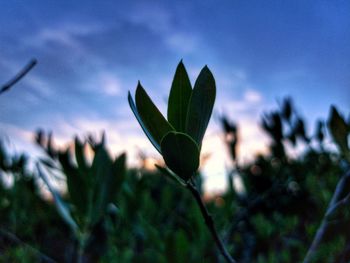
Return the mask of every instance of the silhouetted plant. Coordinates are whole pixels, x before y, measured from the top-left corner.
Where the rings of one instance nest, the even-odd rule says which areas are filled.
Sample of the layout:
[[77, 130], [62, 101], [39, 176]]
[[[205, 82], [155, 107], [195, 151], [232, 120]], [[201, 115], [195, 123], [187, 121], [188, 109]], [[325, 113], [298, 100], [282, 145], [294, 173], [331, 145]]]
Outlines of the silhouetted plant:
[[237, 145], [239, 140], [238, 137], [238, 129], [237, 124], [232, 122], [225, 116], [221, 116], [220, 119], [225, 138], [224, 137], [226, 145], [227, 144], [231, 158], [232, 159], [235, 164], [237, 160]]
[[[275, 252], [271, 254], [274, 262], [285, 262], [298, 261], [302, 256], [303, 250], [298, 250], [294, 247], [289, 248], [283, 242], [281, 231], [285, 231], [281, 225], [290, 219], [293, 226], [287, 233], [293, 241], [295, 246], [305, 247], [309, 245], [305, 240], [305, 233], [309, 232], [310, 238], [316, 232], [315, 238], [303, 262], [324, 262], [333, 259], [337, 262], [347, 262], [350, 258], [350, 244], [348, 228], [349, 217], [346, 207], [350, 202], [350, 175], [345, 165], [345, 173], [337, 183], [339, 176], [342, 172], [339, 156], [347, 158], [348, 150], [349, 127], [345, 120], [333, 106], [327, 123], [334, 142], [338, 145], [341, 155], [329, 152], [323, 147], [325, 134], [323, 121], [317, 121], [315, 135], [311, 137], [306, 134], [303, 120], [296, 114], [291, 99], [285, 99], [280, 111], [275, 111], [265, 115], [262, 124], [265, 130], [272, 138], [271, 147], [271, 156], [259, 156], [253, 163], [239, 167], [238, 171], [243, 180], [246, 191], [243, 195], [237, 195], [236, 199], [240, 208], [236, 211], [234, 220], [228, 231], [228, 241], [235, 241], [242, 254], [237, 256], [241, 262], [250, 262], [255, 258], [267, 254], [270, 249], [274, 252], [277, 248], [281, 253], [277, 256]], [[320, 153], [308, 146], [302, 155], [294, 161], [284, 150], [284, 144], [288, 141], [294, 146], [297, 139], [309, 146], [311, 139], [315, 139], [320, 146]], [[328, 208], [324, 205], [328, 202], [335, 185], [336, 189]], [[325, 208], [326, 214], [317, 232], [316, 230]], [[227, 133], [227, 119], [223, 124], [223, 131]], [[291, 255], [289, 249], [300, 252]], [[340, 246], [346, 247], [345, 251], [339, 250]], [[239, 237], [235, 236], [236, 231], [240, 233]], [[315, 231], [310, 232], [311, 226]], [[342, 244], [335, 246], [338, 241]], [[228, 140], [228, 147], [232, 146]], [[225, 200], [230, 200], [228, 195]], [[287, 254], [282, 257], [282, 252]], [[276, 151], [277, 145], [280, 150]], [[296, 215], [298, 220], [293, 219]], [[326, 200], [325, 196], [330, 196]], [[312, 215], [309, 211], [313, 211]], [[265, 233], [262, 229], [266, 229]], [[242, 239], [242, 243], [238, 240]], [[285, 247], [284, 251], [281, 247]]]
[[192, 193], [200, 208], [206, 224], [214, 239], [221, 253], [228, 262], [235, 262], [228, 253], [223, 244], [219, 238], [212, 219], [207, 210], [196, 187], [195, 182], [193, 179], [199, 167], [200, 153], [203, 138], [212, 113], [216, 94], [216, 87], [214, 78], [211, 72], [207, 66], [202, 69], [196, 81], [193, 90], [186, 69], [181, 61], [177, 67], [170, 91], [167, 114], [168, 120], [166, 120], [147, 94], [139, 82], [135, 94], [136, 106], [129, 92], [128, 99], [131, 108], [136, 118], [147, 136], [153, 145], [162, 156], [168, 168], [156, 166], [166, 174], [174, 178], [182, 185], [188, 188]]
[[311, 137], [307, 135], [305, 125], [304, 119], [299, 116], [295, 109], [291, 98], [287, 97], [283, 102], [279, 110], [276, 110], [269, 113], [264, 113], [261, 124], [262, 128], [266, 131], [271, 138], [272, 142], [271, 148], [273, 155], [283, 161], [286, 156], [285, 147], [284, 142], [289, 141], [294, 147], [299, 140], [309, 146], [311, 141]]
[[322, 151], [324, 150], [323, 145], [325, 137], [325, 127], [324, 122], [322, 120], [318, 120], [316, 124], [316, 129], [314, 137], [316, 139], [319, 146]]
[[[225, 235], [225, 246], [232, 251], [239, 262], [278, 263], [301, 262], [310, 243], [312, 243], [303, 262], [332, 262], [345, 263], [350, 261], [350, 231], [349, 227], [350, 181], [349, 167], [350, 155], [349, 142], [350, 122], [333, 106], [327, 122], [318, 121], [312, 137], [306, 131], [306, 123], [296, 111], [291, 98], [284, 99], [279, 109], [264, 115], [261, 124], [271, 139], [270, 154], [257, 156], [251, 164], [241, 164], [237, 162], [238, 126], [223, 116], [220, 120], [232, 160], [234, 173], [242, 179], [245, 191], [241, 192], [232, 186], [232, 172], [228, 174], [230, 185], [229, 190], [206, 200], [205, 207], [201, 198], [201, 183], [198, 171], [202, 140], [210, 118], [215, 98], [215, 81], [208, 68], [204, 66], [193, 88], [181, 61], [176, 71], [169, 97], [167, 121], [161, 114], [139, 83], [136, 92], [136, 106], [129, 93], [129, 103], [142, 128], [154, 146], [162, 155], [167, 167], [157, 166], [158, 172], [145, 169], [128, 169], [128, 176], [123, 176], [125, 169], [125, 155], [112, 159], [106, 151], [103, 137], [100, 142], [90, 137], [82, 142], [76, 138], [73, 147], [61, 150], [54, 146], [52, 134], [37, 133], [36, 141], [45, 150], [46, 156], [41, 158], [35, 173], [28, 169], [28, 158], [24, 155], [11, 155], [6, 152], [4, 145], [0, 143], [0, 178], [4, 174], [14, 180], [12, 185], [0, 185], [0, 262], [55, 262], [111, 262], [138, 262], [147, 263], [218, 262], [220, 257], [211, 241], [210, 233], [228, 262], [233, 262], [218, 236], [216, 228]], [[63, 175], [67, 185], [67, 193], [60, 195], [52, 186], [47, 175], [54, 176]], [[43, 199], [36, 180], [36, 172], [42, 177], [52, 194], [55, 206]], [[0, 94], [10, 89], [35, 63], [35, 61], [0, 89]], [[298, 142], [306, 146], [303, 152], [296, 157], [288, 155], [287, 147], [294, 147]], [[324, 141], [329, 133], [337, 146], [338, 151], [329, 150]], [[165, 184], [164, 177], [159, 176], [159, 171], [171, 178], [176, 185], [187, 187], [188, 192], [171, 184]], [[87, 158], [87, 149], [92, 150], [92, 163]], [[215, 214], [215, 227], [207, 208]], [[68, 236], [69, 231], [74, 234], [75, 245]], [[320, 147], [313, 148], [312, 142], [316, 142]], [[57, 215], [57, 209], [63, 221]], [[117, 202], [118, 206], [110, 205]]]
[[347, 160], [350, 164], [350, 152], [349, 139], [350, 127], [350, 123], [347, 123], [344, 117], [340, 115], [337, 109], [333, 106], [331, 108], [330, 116], [328, 122], [328, 126], [331, 134], [334, 141], [337, 145], [339, 149], [342, 154]]
[[350, 127], [350, 123], [347, 123], [345, 119], [338, 111], [333, 105], [330, 111], [328, 122], [328, 128], [335, 144], [337, 145], [342, 157], [344, 157], [347, 162], [347, 169], [344, 174], [339, 180], [335, 190], [327, 208], [325, 215], [304, 260], [304, 263], [314, 262], [315, 257], [319, 254], [323, 244], [333, 240], [335, 236], [345, 236], [345, 244], [342, 244], [345, 248], [339, 259], [339, 262], [348, 262], [350, 259], [350, 241], [349, 237], [350, 233], [348, 225], [350, 219], [348, 213], [348, 207], [350, 204], [350, 171], [349, 167], [350, 161], [350, 150], [349, 145]]
[[[65, 202], [55, 190], [51, 187], [40, 164], [37, 171], [48, 187], [54, 198], [57, 209], [61, 216], [71, 229], [78, 243], [77, 248], [77, 262], [83, 262], [84, 251], [89, 247], [99, 245], [102, 250], [95, 256], [101, 256], [105, 242], [105, 238], [104, 221], [108, 213], [108, 206], [113, 203], [115, 196], [120, 189], [124, 179], [126, 154], [122, 154], [114, 160], [110, 157], [104, 145], [104, 137], [98, 143], [91, 137], [83, 143], [76, 137], [74, 144], [75, 156], [74, 154], [75, 162], [69, 148], [62, 151], [54, 148], [51, 135], [46, 139], [43, 132], [39, 131], [35, 139], [48, 155], [49, 159], [41, 159], [41, 164], [45, 166], [49, 171], [53, 172], [58, 169], [62, 172], [66, 179], [69, 205]], [[88, 163], [86, 152], [88, 145], [93, 152], [94, 156], [91, 164]]]

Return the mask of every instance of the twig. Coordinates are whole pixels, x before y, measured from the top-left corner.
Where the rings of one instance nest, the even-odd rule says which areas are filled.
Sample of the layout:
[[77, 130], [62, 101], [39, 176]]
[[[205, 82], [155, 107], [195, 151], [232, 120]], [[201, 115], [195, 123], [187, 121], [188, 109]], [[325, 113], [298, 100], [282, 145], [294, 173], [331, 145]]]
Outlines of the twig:
[[350, 201], [350, 193], [345, 196], [347, 197], [345, 197], [336, 203], [332, 206], [328, 208], [326, 213], [325, 216], [328, 219], [332, 217], [336, 211], [343, 207], [347, 205], [349, 205]]
[[6, 239], [11, 240], [14, 244], [21, 245], [22, 245], [33, 251], [37, 254], [39, 255], [43, 262], [52, 263], [56, 263], [56, 261], [47, 256], [35, 248], [25, 243], [12, 233], [8, 232], [7, 230], [1, 229], [0, 230], [0, 235], [4, 236]]
[[348, 203], [349, 203], [350, 195], [349, 193], [350, 189], [350, 170], [344, 175], [342, 176], [338, 183], [332, 198], [330, 202], [324, 217], [321, 223], [320, 227], [319, 227], [305, 258], [304, 259], [303, 263], [309, 263], [315, 255], [320, 245], [326, 236], [328, 231], [330, 227], [330, 223], [329, 219], [340, 207]]
[[27, 65], [10, 80], [6, 83], [0, 88], [0, 94], [1, 94], [7, 91], [15, 84], [21, 79], [37, 64], [37, 60], [36, 59], [32, 59]]
[[200, 208], [202, 214], [205, 222], [217, 246], [221, 253], [228, 263], [236, 263], [236, 262], [230, 255], [224, 246], [220, 238], [219, 237], [214, 225], [213, 219], [212, 218], [208, 212], [203, 202], [199, 192], [195, 186], [193, 182], [189, 182], [188, 184], [187, 182], [187, 187], [191, 192]]

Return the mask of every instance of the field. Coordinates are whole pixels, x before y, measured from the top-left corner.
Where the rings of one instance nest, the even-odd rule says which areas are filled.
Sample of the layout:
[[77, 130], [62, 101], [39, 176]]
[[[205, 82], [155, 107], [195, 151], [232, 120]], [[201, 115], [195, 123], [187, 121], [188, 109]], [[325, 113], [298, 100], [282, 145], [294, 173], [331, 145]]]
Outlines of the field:
[[[35, 164], [34, 169], [29, 167], [30, 158], [25, 154], [9, 154], [4, 141], [0, 145], [0, 255], [0, 262], [171, 262], [175, 263], [192, 262], [255, 262], [259, 263], [304, 262], [350, 262], [350, 248], [349, 205], [350, 201], [349, 142], [350, 124], [335, 107], [331, 107], [328, 119], [317, 123], [314, 134], [306, 134], [304, 121], [295, 112], [292, 100], [287, 97], [279, 108], [265, 114], [260, 124], [270, 139], [269, 154], [257, 156], [250, 164], [240, 164], [237, 160], [237, 144], [239, 140], [239, 125], [224, 116], [220, 117], [226, 145], [232, 161], [227, 175], [228, 189], [216, 195], [203, 191], [201, 172], [199, 167], [201, 143], [210, 118], [214, 96], [210, 95], [215, 84], [208, 68], [203, 68], [192, 91], [192, 86], [185, 87], [186, 71], [181, 61], [174, 78], [169, 101], [169, 132], [166, 119], [157, 115], [157, 109], [140, 85], [136, 95], [136, 107], [130, 94], [129, 103], [146, 134], [163, 157], [156, 169], [126, 167], [127, 153], [111, 158], [103, 138], [88, 137], [84, 140], [72, 139], [71, 147], [64, 149], [54, 147], [54, 135], [39, 131], [33, 144], [37, 144], [46, 155]], [[187, 103], [190, 116], [182, 116], [180, 107], [191, 92], [195, 93]], [[295, 158], [287, 153], [297, 145], [303, 149]], [[65, 185], [65, 191], [59, 191], [51, 185], [55, 181]], [[243, 189], [238, 189], [234, 183], [235, 176], [243, 181]], [[326, 147], [325, 140], [332, 140], [335, 148]], [[155, 130], [158, 124], [167, 131]], [[187, 121], [197, 115], [197, 122]], [[93, 158], [88, 158], [88, 152], [92, 153]], [[158, 116], [151, 119], [147, 116]]]

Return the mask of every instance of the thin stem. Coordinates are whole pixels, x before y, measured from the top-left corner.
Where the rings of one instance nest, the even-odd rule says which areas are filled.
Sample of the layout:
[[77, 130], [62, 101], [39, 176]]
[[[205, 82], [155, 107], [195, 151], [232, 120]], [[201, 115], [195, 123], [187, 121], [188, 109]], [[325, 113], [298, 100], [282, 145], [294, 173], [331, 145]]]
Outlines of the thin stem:
[[81, 233], [83, 234], [79, 237], [78, 236], [77, 245], [77, 255], [76, 262], [79, 263], [83, 263], [85, 250], [86, 246], [87, 237], [85, 233]]
[[349, 202], [350, 194], [349, 196], [350, 184], [350, 170], [344, 175], [342, 176], [338, 183], [328, 207], [324, 217], [319, 228], [318, 229], [310, 247], [304, 259], [303, 263], [309, 263], [315, 255], [321, 244], [331, 229], [331, 225], [329, 221], [330, 217], [341, 207]]
[[213, 219], [212, 218], [208, 212], [202, 200], [201, 196], [199, 192], [195, 186], [194, 182], [188, 182], [187, 187], [190, 191], [194, 197], [197, 202], [198, 206], [199, 206], [205, 222], [218, 248], [225, 259], [228, 263], [236, 263], [236, 262], [230, 255], [224, 246], [220, 238], [219, 237], [214, 225]]
[[9, 81], [1, 87], [0, 88], [0, 94], [7, 91], [15, 84], [27, 74], [37, 63], [38, 62], [34, 59], [32, 59], [19, 73]]
[[81, 263], [83, 262], [84, 248], [80, 243], [82, 242], [79, 242], [79, 244], [77, 254], [77, 263]]

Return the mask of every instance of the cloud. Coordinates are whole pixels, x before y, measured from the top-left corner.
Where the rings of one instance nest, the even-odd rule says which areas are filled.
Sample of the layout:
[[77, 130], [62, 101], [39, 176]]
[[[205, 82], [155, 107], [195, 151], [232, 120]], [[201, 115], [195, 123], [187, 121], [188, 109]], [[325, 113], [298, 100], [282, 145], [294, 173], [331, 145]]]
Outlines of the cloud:
[[138, 6], [133, 8], [131, 12], [127, 14], [126, 19], [131, 23], [148, 27], [152, 31], [158, 33], [167, 32], [172, 29], [171, 20], [172, 18], [170, 13], [166, 9], [159, 6], [153, 5], [151, 9], [148, 4], [141, 4]]
[[108, 75], [103, 77], [103, 89], [106, 95], [115, 96], [115, 95], [119, 95], [121, 90], [120, 89], [120, 84], [118, 79], [110, 75]]
[[45, 98], [50, 98], [54, 93], [54, 91], [51, 87], [50, 89], [50, 84], [45, 80], [35, 74], [35, 72], [29, 74], [25, 77], [24, 82], [25, 80], [30, 87], [30, 88], [36, 92], [36, 93]]
[[142, 4], [133, 9], [128, 15], [126, 19], [133, 24], [148, 28], [152, 32], [158, 35], [162, 39], [161, 43], [165, 44], [169, 49], [183, 56], [194, 52], [198, 47], [198, 35], [193, 32], [189, 33], [185, 30], [177, 26], [177, 22], [174, 18], [175, 13], [169, 10], [158, 5], [154, 5], [150, 9], [148, 4]]
[[101, 34], [106, 36], [113, 27], [111, 24], [98, 22], [91, 18], [92, 22], [80, 21], [82, 22], [72, 21], [59, 21], [59, 23], [46, 25], [24, 37], [24, 41], [21, 44], [21, 48], [25, 47], [29, 51], [36, 54], [40, 57], [47, 58], [51, 58], [51, 66], [57, 66], [53, 63], [53, 59], [59, 67], [69, 68], [70, 63], [72, 63], [74, 69], [79, 65], [83, 67], [88, 65], [81, 64], [81, 60], [88, 61], [90, 66], [91, 64], [100, 66], [105, 64], [105, 59], [101, 58], [98, 53], [90, 48], [90, 43], [89, 39], [100, 38]]
[[257, 91], [252, 89], [245, 91], [244, 96], [244, 101], [246, 101], [248, 103], [257, 103], [261, 102], [262, 98], [261, 94]]
[[97, 71], [95, 74], [91, 74], [86, 82], [86, 86], [85, 84], [84, 87], [93, 92], [98, 94], [102, 94], [108, 96], [116, 96], [121, 95], [122, 88], [121, 90], [122, 85], [121, 80], [117, 77], [115, 73], [112, 73], [107, 70], [102, 69], [102, 70]]
[[195, 38], [194, 34], [189, 34], [181, 32], [176, 33], [175, 31], [175, 33], [171, 33], [166, 35], [165, 38], [165, 43], [173, 50], [183, 55], [189, 54], [194, 52], [198, 46], [198, 42], [196, 36]]
[[74, 37], [71, 32], [69, 32], [63, 29], [44, 29], [40, 31], [38, 35], [34, 36], [31, 41], [30, 40], [28, 44], [32, 44], [40, 48], [46, 47], [52, 43], [58, 44], [71, 48], [78, 49], [80, 45], [79, 44]]
[[217, 86], [220, 88], [225, 90], [230, 89], [240, 89], [243, 85], [243, 87], [247, 87], [249, 85], [247, 82], [247, 76], [246, 72], [242, 69], [230, 69], [228, 70], [224, 68], [226, 67], [224, 67], [218, 68], [216, 73], [215, 74], [217, 81]]
[[40, 48], [46, 48], [52, 44], [58, 44], [70, 48], [77, 50], [81, 50], [83, 45], [79, 40], [79, 37], [96, 34], [106, 29], [106, 25], [102, 25], [95, 23], [75, 23], [72, 22], [68, 23], [62, 23], [55, 26], [50, 26], [44, 27], [37, 32], [36, 34], [29, 36], [26, 40], [25, 44]]
[[259, 91], [251, 89], [247, 89], [241, 96], [243, 98], [239, 99], [235, 99], [231, 98], [228, 94], [227, 96], [217, 103], [224, 106], [223, 107], [224, 112], [227, 112], [235, 115], [237, 117], [236, 118], [243, 114], [247, 114], [254, 118], [256, 118], [264, 107], [264, 101], [263, 97]]

